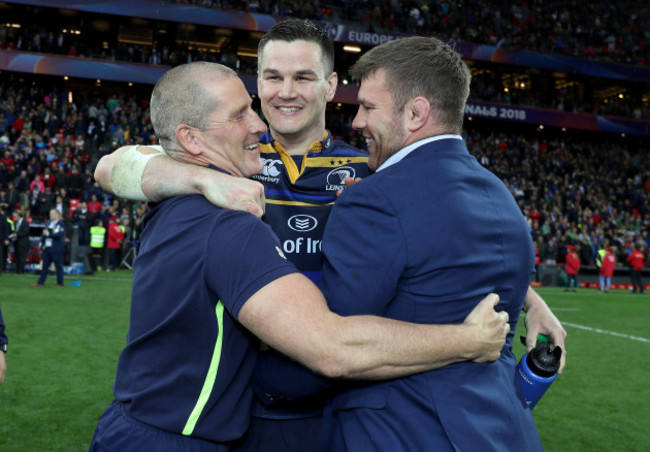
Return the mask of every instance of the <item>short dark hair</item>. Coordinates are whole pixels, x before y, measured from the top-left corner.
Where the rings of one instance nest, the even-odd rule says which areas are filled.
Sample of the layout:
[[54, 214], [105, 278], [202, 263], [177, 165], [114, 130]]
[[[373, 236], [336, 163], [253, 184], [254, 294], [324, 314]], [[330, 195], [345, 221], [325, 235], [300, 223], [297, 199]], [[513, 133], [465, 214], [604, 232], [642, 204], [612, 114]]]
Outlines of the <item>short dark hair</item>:
[[214, 81], [237, 76], [236, 72], [230, 68], [216, 63], [198, 61], [177, 66], [166, 72], [158, 81], [154, 87], [151, 97], [150, 106], [150, 114], [151, 122], [157, 137], [169, 156], [180, 154], [183, 150], [176, 138], [175, 129], [180, 124], [186, 124], [203, 130], [208, 125], [210, 114], [221, 106], [223, 99], [218, 99], [207, 89], [207, 82]]
[[408, 101], [416, 97], [421, 96], [427, 99], [439, 123], [449, 129], [449, 133], [461, 134], [465, 105], [469, 95], [471, 75], [469, 69], [459, 54], [448, 45], [436, 38], [414, 36], [390, 41], [373, 48], [362, 56], [350, 69], [350, 76], [359, 81], [380, 69], [386, 70], [385, 89], [392, 93], [395, 110], [401, 110]]
[[288, 19], [288, 20], [280, 22], [271, 27], [264, 35], [259, 42], [258, 47], [258, 70], [260, 72], [263, 50], [267, 43], [271, 41], [282, 41], [291, 42], [301, 40], [317, 43], [321, 49], [323, 65], [326, 79], [334, 70], [334, 45], [327, 32], [309, 20], [303, 19]]

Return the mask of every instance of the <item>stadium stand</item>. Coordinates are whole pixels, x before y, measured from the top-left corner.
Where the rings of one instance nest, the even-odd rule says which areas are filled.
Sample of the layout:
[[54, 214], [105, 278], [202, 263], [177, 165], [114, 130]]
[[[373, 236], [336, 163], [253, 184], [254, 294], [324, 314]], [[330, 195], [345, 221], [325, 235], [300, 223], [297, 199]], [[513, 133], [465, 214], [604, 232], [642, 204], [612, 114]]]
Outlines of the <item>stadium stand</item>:
[[[567, 246], [579, 243], [587, 251], [580, 255], [587, 275], [594, 269], [596, 251], [606, 244], [613, 247], [621, 264], [636, 241], [644, 243], [647, 263], [650, 238], [648, 199], [650, 192], [649, 118], [650, 72], [647, 67], [648, 6], [643, 2], [621, 1], [584, 5], [571, 1], [512, 5], [508, 2], [465, 1], [462, 8], [451, 2], [378, 2], [343, 0], [331, 2], [212, 1], [206, 0], [162, 2], [132, 0], [133, 12], [117, 2], [57, 8], [52, 1], [0, 2], [0, 185], [0, 204], [9, 214], [21, 208], [37, 229], [50, 207], [65, 209], [71, 232], [75, 232], [73, 214], [80, 200], [88, 202], [88, 210], [107, 224], [110, 218], [128, 219], [131, 244], [135, 243], [147, 205], [126, 203], [101, 191], [91, 176], [98, 158], [122, 145], [156, 143], [146, 110], [152, 85], [167, 68], [189, 61], [202, 60], [220, 62], [238, 70], [254, 96], [257, 40], [268, 27], [285, 16], [309, 17], [328, 29], [336, 44], [337, 69], [342, 83], [328, 113], [328, 129], [357, 147], [364, 145], [350, 125], [355, 112], [356, 89], [344, 71], [359, 55], [344, 50], [344, 46], [356, 47], [359, 51], [400, 35], [433, 34], [454, 41], [473, 72], [473, 85], [466, 117], [465, 138], [471, 152], [509, 187], [531, 227], [541, 265], [562, 264]], [[68, 263], [79, 259], [77, 238], [71, 233]]]

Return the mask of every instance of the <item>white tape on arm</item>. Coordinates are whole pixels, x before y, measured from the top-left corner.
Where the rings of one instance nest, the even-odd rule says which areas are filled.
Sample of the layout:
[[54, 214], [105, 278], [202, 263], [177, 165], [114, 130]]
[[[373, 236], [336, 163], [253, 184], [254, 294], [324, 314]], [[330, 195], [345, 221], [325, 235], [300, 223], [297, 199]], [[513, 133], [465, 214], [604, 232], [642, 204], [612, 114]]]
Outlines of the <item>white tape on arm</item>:
[[159, 152], [157, 153], [143, 154], [137, 151], [138, 146], [134, 145], [129, 147], [120, 157], [116, 163], [111, 174], [111, 189], [116, 196], [134, 201], [150, 201], [143, 192], [141, 186], [142, 177], [146, 166], [150, 159], [164, 154], [161, 146], [150, 146]]

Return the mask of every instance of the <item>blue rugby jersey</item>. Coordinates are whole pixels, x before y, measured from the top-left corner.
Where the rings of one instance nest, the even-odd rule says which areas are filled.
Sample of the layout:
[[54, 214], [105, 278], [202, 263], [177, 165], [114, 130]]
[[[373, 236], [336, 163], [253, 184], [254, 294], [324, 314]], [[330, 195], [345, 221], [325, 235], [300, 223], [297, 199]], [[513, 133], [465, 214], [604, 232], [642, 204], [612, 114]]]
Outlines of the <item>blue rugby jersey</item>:
[[281, 144], [273, 140], [269, 132], [261, 137], [261, 157], [264, 163], [262, 172], [252, 177], [265, 185], [266, 213], [264, 221], [269, 224], [279, 239], [284, 253], [298, 268], [304, 274], [317, 284], [320, 280], [322, 262], [321, 242], [326, 222], [336, 198], [336, 191], [345, 188], [344, 181], [346, 177], [367, 177], [369, 173], [367, 164], [369, 155], [341, 141], [333, 140], [329, 131], [325, 131], [323, 140], [312, 143], [303, 156], [291, 156], [283, 148]]

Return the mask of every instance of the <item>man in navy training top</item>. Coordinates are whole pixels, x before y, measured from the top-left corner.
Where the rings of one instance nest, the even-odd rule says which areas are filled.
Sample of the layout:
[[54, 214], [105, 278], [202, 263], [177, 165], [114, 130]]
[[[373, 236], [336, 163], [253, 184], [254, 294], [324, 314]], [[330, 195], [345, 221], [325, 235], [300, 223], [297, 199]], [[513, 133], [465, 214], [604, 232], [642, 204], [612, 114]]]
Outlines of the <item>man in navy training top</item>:
[[[499, 296], [490, 293], [459, 325], [410, 324], [374, 316], [341, 317], [330, 312], [320, 290], [287, 260], [269, 227], [248, 213], [215, 207], [200, 195], [177, 196], [154, 206], [146, 216], [140, 251], [134, 267], [130, 322], [126, 346], [119, 358], [114, 389], [115, 400], [100, 417], [90, 450], [196, 450], [229, 451], [231, 442], [242, 437], [248, 427], [252, 397], [250, 382], [258, 352], [253, 334], [270, 346], [329, 378], [383, 379], [409, 375], [469, 359], [479, 362], [497, 359], [509, 329], [507, 313], [494, 311]], [[154, 87], [151, 102], [151, 120], [157, 135], [170, 157], [191, 164], [205, 166], [239, 177], [249, 177], [261, 171], [258, 140], [267, 128], [251, 107], [251, 99], [240, 79], [229, 68], [216, 64], [201, 62], [176, 67], [165, 74]]]
[[[322, 266], [321, 241], [326, 222], [339, 190], [343, 189], [346, 177], [356, 178], [368, 176], [368, 154], [335, 139], [325, 127], [326, 104], [335, 96], [338, 78], [334, 68], [334, 46], [326, 31], [307, 20], [289, 19], [273, 26], [260, 40], [258, 52], [258, 90], [264, 115], [269, 124], [269, 133], [262, 135], [260, 145], [263, 167], [261, 172], [251, 177], [264, 184], [266, 204], [264, 219], [278, 237], [284, 254], [303, 273], [318, 285]], [[245, 439], [235, 450], [301, 452], [319, 448], [323, 406], [321, 399], [287, 406], [267, 408], [256, 402], [250, 427]], [[113, 161], [123, 153], [136, 152], [137, 146], [128, 146], [105, 158], [98, 165], [97, 178], [105, 189], [112, 191], [110, 180], [123, 177], [120, 168], [108, 177]], [[178, 167], [167, 177], [158, 173], [155, 189], [165, 186], [168, 180], [182, 178], [184, 168], [174, 160], [168, 159]], [[190, 165], [192, 171], [205, 171], [208, 175], [186, 177], [187, 181], [209, 178], [214, 171]], [[138, 176], [126, 177], [123, 181], [140, 180]], [[128, 164], [124, 170], [132, 170]]]

